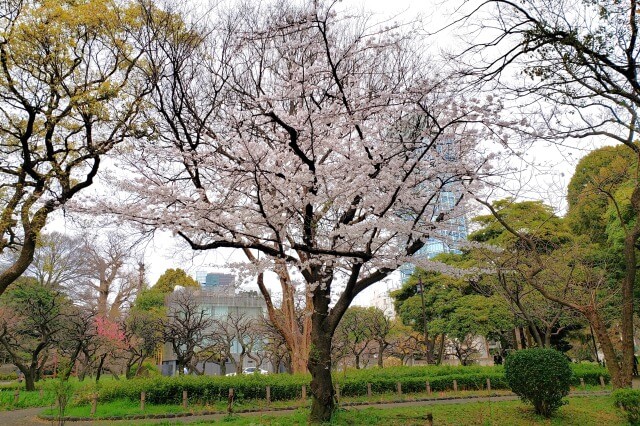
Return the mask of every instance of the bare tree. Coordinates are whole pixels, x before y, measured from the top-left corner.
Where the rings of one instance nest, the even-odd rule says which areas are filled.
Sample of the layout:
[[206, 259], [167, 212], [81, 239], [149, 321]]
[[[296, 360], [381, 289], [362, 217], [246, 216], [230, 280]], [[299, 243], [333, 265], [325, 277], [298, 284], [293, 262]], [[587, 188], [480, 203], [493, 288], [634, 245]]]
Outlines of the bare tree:
[[27, 274], [32, 276], [42, 285], [54, 289], [59, 289], [71, 283], [77, 283], [85, 272], [84, 261], [81, 251], [82, 244], [81, 239], [56, 232], [46, 234], [41, 234], [39, 239], [37, 248], [34, 254], [34, 258], [32, 263], [27, 270]]
[[92, 308], [96, 308], [98, 316], [107, 317], [113, 320], [120, 318], [123, 309], [132, 302], [140, 287], [140, 272], [135, 270], [134, 260], [136, 256], [135, 250], [135, 244], [123, 235], [118, 233], [111, 233], [103, 240], [95, 236], [86, 236], [80, 249], [84, 262], [83, 275], [69, 287], [68, 285], [67, 290]]
[[258, 352], [263, 354], [263, 358], [268, 359], [272, 367], [272, 372], [277, 374], [280, 370], [280, 367], [284, 365], [287, 369], [293, 373], [294, 371], [291, 365], [291, 360], [292, 354], [286, 341], [279, 328], [275, 327], [267, 317], [263, 321], [262, 327], [265, 340], [263, 345]]
[[125, 372], [127, 378], [134, 378], [133, 368], [136, 367], [135, 376], [140, 374], [142, 365], [145, 360], [155, 354], [163, 338], [162, 320], [155, 314], [138, 310], [134, 310], [127, 315], [120, 323], [120, 327], [123, 333], [124, 340]]
[[176, 356], [176, 361], [179, 374], [183, 374], [185, 368], [193, 370], [197, 361], [197, 353], [207, 346], [208, 336], [214, 322], [213, 317], [199, 304], [196, 294], [188, 289], [182, 289], [169, 296], [167, 317], [164, 323], [163, 340], [171, 345], [173, 351]]

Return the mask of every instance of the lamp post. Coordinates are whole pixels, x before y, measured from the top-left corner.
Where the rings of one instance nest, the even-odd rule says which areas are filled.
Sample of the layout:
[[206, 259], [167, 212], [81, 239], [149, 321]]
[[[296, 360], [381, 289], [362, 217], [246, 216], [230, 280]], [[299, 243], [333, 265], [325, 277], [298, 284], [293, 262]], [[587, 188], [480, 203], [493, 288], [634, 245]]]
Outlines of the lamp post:
[[427, 321], [425, 304], [424, 295], [424, 285], [421, 277], [419, 277], [418, 286], [419, 284], [420, 292], [422, 309], [423, 325], [424, 340], [425, 348], [425, 359], [429, 362], [430, 355], [429, 353], [428, 340]]

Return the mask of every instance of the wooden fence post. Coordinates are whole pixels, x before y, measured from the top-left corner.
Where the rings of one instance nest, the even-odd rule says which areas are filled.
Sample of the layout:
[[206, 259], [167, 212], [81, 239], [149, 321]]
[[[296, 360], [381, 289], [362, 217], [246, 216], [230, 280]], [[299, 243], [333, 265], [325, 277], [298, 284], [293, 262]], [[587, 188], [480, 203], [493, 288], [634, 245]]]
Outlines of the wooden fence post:
[[453, 382], [453, 391], [456, 392], [458, 391], [458, 387], [457, 380], [454, 379]]
[[306, 385], [302, 385], [302, 400], [305, 401], [306, 401], [307, 393], [306, 389]]
[[188, 402], [188, 394], [186, 390], [183, 390], [182, 398], [182, 402], [183, 408], [187, 408]]
[[396, 386], [397, 390], [397, 393], [399, 396], [402, 395], [402, 387], [401, 382], [397, 382]]
[[428, 381], [426, 381], [426, 390], [428, 395], [430, 396], [432, 394], [431, 385], [430, 387], [430, 382]]
[[490, 392], [491, 390], [491, 385], [490, 378], [487, 378], [486, 381], [487, 391]]
[[[94, 393], [92, 398], [92, 402], [90, 415], [94, 417], [97, 409], [97, 406], [98, 394], [96, 393]], [[143, 404], [141, 404], [142, 408], [143, 411], [144, 409]]]
[[140, 397], [140, 407], [141, 411], [144, 411], [145, 409], [146, 391], [142, 391]]
[[603, 376], [600, 376], [599, 378], [601, 387], [604, 388], [605, 386], [605, 381]]
[[233, 413], [234, 392], [234, 390], [233, 388], [229, 388], [228, 401], [228, 406], [227, 411], [229, 414]]
[[340, 389], [339, 384], [336, 384], [335, 386], [336, 398], [339, 402], [340, 398]]
[[270, 404], [271, 402], [271, 391], [270, 386], [266, 386], [266, 400], [267, 404]]
[[586, 390], [586, 386], [584, 378], [580, 378], [580, 384], [583, 390]]
[[19, 400], [20, 391], [17, 389], [14, 393], [14, 404], [18, 404]]
[[370, 398], [372, 395], [371, 383], [367, 383], [367, 396]]

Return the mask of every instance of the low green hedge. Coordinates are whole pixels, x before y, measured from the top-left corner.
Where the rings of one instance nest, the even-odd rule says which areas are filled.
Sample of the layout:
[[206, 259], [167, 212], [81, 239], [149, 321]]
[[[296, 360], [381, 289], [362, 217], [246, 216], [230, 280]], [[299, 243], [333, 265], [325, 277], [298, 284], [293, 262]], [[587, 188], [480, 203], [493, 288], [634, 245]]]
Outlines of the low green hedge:
[[[146, 391], [145, 399], [150, 403], [180, 403], [182, 399], [182, 392], [186, 390], [191, 401], [205, 401], [226, 400], [229, 388], [233, 388], [237, 399], [266, 399], [266, 385], [271, 386], [271, 400], [288, 400], [300, 398], [302, 386], [306, 384], [309, 396], [310, 375], [269, 374], [271, 375], [213, 376], [190, 376], [139, 378], [129, 380], [111, 381], [100, 384], [98, 390], [100, 400], [107, 401], [123, 398], [139, 400], [141, 391]], [[458, 390], [480, 390], [486, 388], [486, 379], [490, 378], [492, 389], [508, 389], [503, 367], [448, 367], [425, 366], [427, 367], [397, 367], [380, 369], [376, 368], [335, 373], [333, 381], [340, 387], [340, 394], [344, 396], [361, 396], [367, 394], [367, 383], [371, 383], [372, 393], [389, 393], [396, 392], [398, 382], [401, 383], [403, 393], [425, 392], [428, 380], [433, 391], [445, 391], [453, 389], [453, 381], [457, 380]], [[573, 381], [577, 386], [582, 376], [588, 384], [599, 385], [599, 376], [603, 375], [608, 383], [609, 377], [605, 370], [599, 367], [575, 365]], [[79, 400], [85, 402], [89, 401], [95, 391], [95, 386], [89, 386], [79, 391]]]
[[585, 384], [592, 385], [600, 385], [600, 376], [604, 377], [605, 383], [610, 383], [610, 375], [606, 369], [596, 364], [588, 364], [571, 364], [571, 367], [573, 374], [571, 385], [576, 387], [580, 385], [580, 378], [584, 378]]
[[614, 403], [626, 412], [629, 423], [633, 425], [640, 425], [640, 390], [624, 389], [619, 389], [613, 392]]
[[19, 377], [18, 376], [15, 372], [11, 372], [13, 373], [0, 374], [0, 381], [8, 381], [15, 380]]

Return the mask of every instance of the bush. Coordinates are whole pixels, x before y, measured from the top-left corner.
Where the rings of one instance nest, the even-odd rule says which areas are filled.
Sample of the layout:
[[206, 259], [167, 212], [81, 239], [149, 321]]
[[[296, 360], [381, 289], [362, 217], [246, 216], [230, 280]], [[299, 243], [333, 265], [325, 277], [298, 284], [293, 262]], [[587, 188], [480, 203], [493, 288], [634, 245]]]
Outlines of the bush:
[[[182, 400], [182, 391], [187, 389], [189, 398], [195, 401], [226, 401], [229, 387], [234, 388], [238, 401], [245, 399], [264, 399], [266, 395], [266, 385], [271, 386], [271, 400], [290, 400], [300, 398], [302, 385], [306, 385], [308, 392], [311, 378], [308, 374], [271, 374], [267, 375], [244, 375], [231, 377], [217, 376], [193, 376], [167, 377], [155, 376], [116, 381], [100, 381], [99, 391], [94, 386], [77, 384], [83, 388], [78, 391], [80, 400], [88, 403], [93, 393], [98, 391], [101, 402], [123, 398], [139, 401], [141, 391], [145, 391], [148, 403], [174, 403], [179, 404]], [[388, 368], [348, 369], [346, 374], [342, 371], [334, 373], [332, 381], [340, 386], [340, 393], [344, 396], [364, 396], [367, 391], [367, 383], [371, 383], [373, 393], [396, 393], [396, 383], [401, 382], [403, 393], [424, 392], [428, 380], [434, 392], [453, 390], [453, 380], [457, 380], [459, 390], [478, 390], [486, 388], [486, 378], [491, 380], [492, 390], [509, 389], [503, 367], [485, 367], [475, 366], [465, 367], [443, 366], [398, 366]], [[581, 377], [589, 384], [598, 385], [601, 374], [608, 381], [609, 376], [603, 368], [595, 365], [573, 365], [575, 373], [572, 383], [577, 386]], [[11, 386], [25, 386], [16, 383]]]
[[626, 412], [629, 423], [633, 425], [640, 425], [640, 390], [620, 389], [613, 392], [613, 397], [616, 405], [623, 409]]
[[131, 377], [142, 377], [146, 378], [151, 377], [157, 377], [161, 376], [160, 371], [156, 365], [148, 361], [146, 361], [141, 365], [139, 373], [138, 370], [138, 366], [134, 365], [131, 369]]
[[7, 381], [16, 380], [18, 377], [17, 373], [13, 372], [9, 373], [3, 374], [0, 374], [0, 381]]
[[536, 413], [549, 418], [554, 411], [564, 404], [563, 399], [569, 393], [573, 372], [565, 355], [555, 350], [535, 348], [518, 351], [509, 355], [505, 363], [505, 375], [509, 386], [513, 392], [520, 396], [522, 401], [533, 404]]

